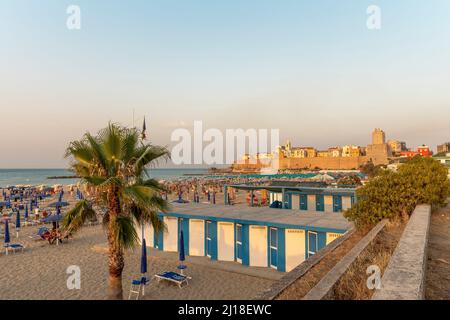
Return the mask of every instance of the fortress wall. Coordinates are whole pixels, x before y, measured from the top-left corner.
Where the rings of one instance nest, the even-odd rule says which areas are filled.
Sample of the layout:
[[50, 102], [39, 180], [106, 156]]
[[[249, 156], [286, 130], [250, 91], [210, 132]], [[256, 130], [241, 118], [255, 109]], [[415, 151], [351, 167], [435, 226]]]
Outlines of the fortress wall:
[[330, 157], [322, 158], [324, 157], [304, 158], [292, 158], [284, 159], [280, 160], [280, 169], [300, 169], [304, 168], [313, 169], [315, 168], [340, 170], [347, 169], [357, 169], [363, 164], [367, 162], [367, 157], [363, 156], [358, 157]]

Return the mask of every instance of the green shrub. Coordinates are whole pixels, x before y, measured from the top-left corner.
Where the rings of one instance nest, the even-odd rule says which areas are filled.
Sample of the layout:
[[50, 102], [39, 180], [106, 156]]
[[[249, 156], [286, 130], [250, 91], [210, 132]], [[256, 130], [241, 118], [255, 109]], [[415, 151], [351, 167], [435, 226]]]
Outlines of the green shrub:
[[364, 186], [357, 190], [357, 201], [353, 207], [345, 212], [344, 216], [355, 223], [357, 227], [361, 227], [374, 224], [385, 218], [406, 217], [410, 215], [418, 204], [430, 204], [434, 209], [445, 205], [446, 200], [449, 195], [450, 182], [447, 176], [447, 169], [439, 163], [431, 158], [425, 158], [418, 156], [409, 160], [404, 164], [400, 166], [397, 172], [386, 170], [381, 171]]
[[355, 175], [351, 175], [349, 176], [345, 176], [339, 179], [337, 182], [338, 187], [354, 187], [362, 185], [361, 180], [358, 176]]

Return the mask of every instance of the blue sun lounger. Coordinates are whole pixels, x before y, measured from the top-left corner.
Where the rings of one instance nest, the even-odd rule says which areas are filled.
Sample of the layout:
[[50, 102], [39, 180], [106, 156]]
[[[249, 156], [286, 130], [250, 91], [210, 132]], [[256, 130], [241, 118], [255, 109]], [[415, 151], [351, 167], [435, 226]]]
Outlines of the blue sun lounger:
[[19, 244], [4, 244], [4, 247], [6, 251], [6, 255], [8, 255], [8, 251], [11, 250], [14, 252], [12, 253], [16, 253], [16, 250], [21, 250], [23, 253], [23, 251], [25, 247], [23, 245]]
[[184, 275], [179, 274], [175, 272], [167, 271], [169, 272], [165, 272], [157, 274], [154, 276], [159, 280], [157, 281], [164, 280], [176, 283], [181, 289], [183, 284], [184, 283], [188, 284], [188, 277]]
[[146, 295], [145, 294], [145, 287], [150, 281], [151, 280], [144, 276], [137, 280], [132, 280], [132, 284], [131, 286], [129, 295], [128, 300], [130, 300], [132, 296], [132, 294], [135, 294], [136, 296], [136, 300], [138, 300], [142, 290], [142, 296]]

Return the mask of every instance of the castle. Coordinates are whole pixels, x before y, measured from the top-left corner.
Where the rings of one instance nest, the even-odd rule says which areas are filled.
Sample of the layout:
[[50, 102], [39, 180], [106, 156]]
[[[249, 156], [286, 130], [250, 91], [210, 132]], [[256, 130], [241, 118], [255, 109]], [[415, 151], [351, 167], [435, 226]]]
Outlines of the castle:
[[258, 172], [266, 168], [276, 168], [280, 170], [322, 169], [339, 170], [348, 170], [357, 169], [362, 165], [371, 162], [376, 165], [387, 165], [392, 154], [391, 148], [386, 142], [385, 132], [377, 127], [372, 134], [372, 143], [364, 147], [349, 145], [341, 147], [332, 147], [327, 150], [319, 151], [312, 147], [293, 147], [289, 141], [283, 146], [279, 146], [276, 151], [266, 154], [246, 155], [240, 160], [235, 162], [232, 166], [233, 171], [254, 171]]

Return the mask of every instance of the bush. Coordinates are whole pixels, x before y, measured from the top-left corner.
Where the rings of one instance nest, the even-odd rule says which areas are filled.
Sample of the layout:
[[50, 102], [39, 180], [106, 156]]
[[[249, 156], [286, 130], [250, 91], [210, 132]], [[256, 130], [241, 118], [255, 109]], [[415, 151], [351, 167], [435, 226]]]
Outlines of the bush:
[[358, 176], [354, 175], [349, 175], [351, 176], [345, 176], [339, 179], [337, 182], [338, 187], [355, 187], [361, 185], [361, 180]]
[[425, 158], [418, 156], [409, 160], [399, 168], [397, 172], [387, 171], [381, 171], [364, 186], [357, 190], [357, 201], [353, 207], [345, 212], [344, 216], [355, 223], [357, 227], [362, 227], [374, 224], [385, 218], [408, 217], [413, 211], [418, 204], [430, 204], [433, 209], [444, 206], [449, 193], [450, 182], [447, 176], [447, 169], [432, 158]]

